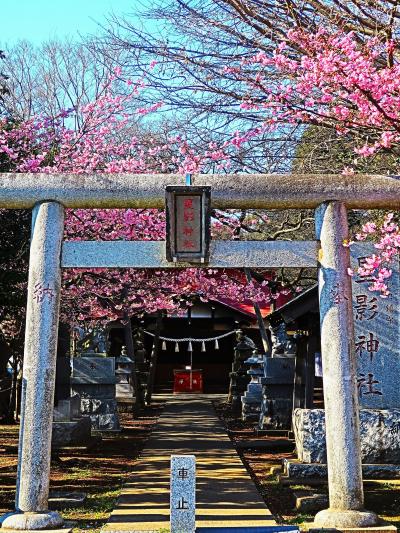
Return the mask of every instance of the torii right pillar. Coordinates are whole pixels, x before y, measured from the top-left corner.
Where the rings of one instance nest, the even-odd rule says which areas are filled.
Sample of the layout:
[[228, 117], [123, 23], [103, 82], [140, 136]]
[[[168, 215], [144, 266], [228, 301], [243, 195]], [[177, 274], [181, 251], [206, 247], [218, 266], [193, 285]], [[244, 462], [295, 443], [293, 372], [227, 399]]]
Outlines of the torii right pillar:
[[348, 271], [350, 267], [350, 251], [343, 244], [348, 238], [347, 210], [343, 202], [329, 201], [319, 206], [316, 211], [316, 229], [317, 237], [320, 241], [319, 262], [319, 296], [324, 393], [329, 496], [329, 508], [318, 513], [315, 518], [314, 526], [328, 528], [349, 528], [375, 526], [380, 522], [376, 514], [365, 510], [362, 477], [358, 398], [357, 391], [351, 280]]

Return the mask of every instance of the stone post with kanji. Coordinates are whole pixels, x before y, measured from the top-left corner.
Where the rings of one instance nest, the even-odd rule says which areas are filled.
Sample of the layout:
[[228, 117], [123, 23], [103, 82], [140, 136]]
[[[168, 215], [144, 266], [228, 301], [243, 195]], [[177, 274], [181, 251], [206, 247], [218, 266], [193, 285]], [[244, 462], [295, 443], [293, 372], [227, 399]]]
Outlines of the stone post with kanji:
[[194, 533], [196, 529], [195, 520], [195, 509], [196, 503], [195, 499], [196, 483], [196, 460], [194, 455], [171, 455], [170, 490], [170, 529], [171, 533]]
[[33, 227], [30, 254], [26, 326], [23, 372], [23, 408], [21, 422], [19, 453], [19, 464], [16, 499], [16, 512], [5, 519], [1, 527], [19, 530], [35, 530], [56, 528], [64, 524], [61, 516], [56, 512], [48, 510], [48, 501], [55, 377], [61, 279], [60, 258], [64, 224], [64, 207], [56, 202], [43, 202], [35, 206], [33, 216]]
[[316, 211], [316, 229], [317, 237], [320, 241], [319, 262], [319, 292], [321, 335], [321, 347], [323, 367], [325, 415], [329, 494], [329, 508], [318, 513], [315, 518], [315, 525], [319, 527], [342, 527], [346, 528], [372, 526], [379, 521], [374, 513], [364, 510], [364, 500], [362, 480], [359, 414], [353, 322], [351, 279], [349, 275], [350, 261], [349, 249], [342, 245], [348, 238], [347, 210], [343, 202], [331, 201], [322, 204]]

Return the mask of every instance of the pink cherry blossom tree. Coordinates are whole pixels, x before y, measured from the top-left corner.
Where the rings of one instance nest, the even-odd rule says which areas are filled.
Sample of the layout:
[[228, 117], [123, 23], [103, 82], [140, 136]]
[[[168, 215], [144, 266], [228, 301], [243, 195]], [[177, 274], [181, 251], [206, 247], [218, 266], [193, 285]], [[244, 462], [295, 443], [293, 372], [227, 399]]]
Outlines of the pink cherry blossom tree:
[[[357, 156], [368, 157], [380, 151], [393, 150], [397, 153], [400, 133], [399, 91], [400, 79], [400, 67], [393, 53], [395, 46], [394, 40], [381, 41], [377, 38], [371, 38], [361, 45], [352, 32], [347, 33], [339, 32], [331, 33], [323, 29], [315, 33], [296, 29], [288, 32], [287, 41], [283, 41], [272, 55], [261, 52], [243, 60], [241, 67], [228, 68], [232, 75], [243, 81], [248, 89], [241, 105], [242, 109], [251, 109], [264, 114], [265, 118], [262, 128], [271, 129], [282, 123], [321, 125], [335, 130], [339, 136], [347, 132], [354, 135], [356, 143], [354, 151]], [[235, 143], [245, 142], [248, 137], [259, 133], [259, 129], [236, 136]], [[272, 82], [269, 77], [271, 70], [281, 75]], [[293, 46], [302, 52], [294, 57], [292, 52]]]
[[[358, 162], [390, 154], [400, 165], [400, 65], [395, 51], [399, 44], [395, 37], [370, 37], [360, 41], [353, 32], [331, 31], [322, 28], [314, 32], [303, 29], [292, 29], [272, 54], [261, 51], [243, 60], [241, 66], [224, 69], [235, 79], [242, 82], [244, 97], [240, 107], [264, 115], [264, 122], [255, 129], [244, 132], [236, 132], [232, 143], [238, 147], [249, 139], [263, 131], [276, 129], [285, 124], [322, 126], [334, 130], [339, 138], [344, 135], [353, 138], [354, 164], [343, 169], [343, 175], [356, 174]], [[391, 275], [390, 264], [400, 246], [399, 226], [394, 222], [394, 214], [389, 214], [382, 223], [367, 223], [357, 235], [357, 239], [376, 237], [377, 254], [370, 258], [360, 274], [373, 276], [375, 280], [370, 289], [380, 291], [382, 296], [388, 296], [386, 280]], [[272, 71], [281, 75], [271, 80], [269, 75]], [[299, 53], [293, 54], [295, 48]]]
[[[132, 107], [140, 91], [144, 90], [144, 81], [126, 80], [127, 89], [123, 95], [114, 93], [113, 86], [117, 77], [122, 77], [119, 68], [95, 101], [79, 109], [62, 112], [54, 121], [44, 117], [35, 117], [11, 128], [4, 119], [0, 126], [0, 153], [7, 158], [8, 169], [18, 172], [47, 173], [69, 172], [78, 174], [95, 173], [142, 173], [173, 172], [177, 173], [196, 172], [207, 168], [208, 163], [228, 164], [229, 156], [226, 150], [229, 146], [217, 147], [211, 145], [205, 153], [199, 155], [184, 138], [176, 137], [162, 141], [151, 134], [140, 138], [132, 133], [132, 120], [155, 112], [163, 105], [160, 101], [146, 108], [138, 106], [133, 115], [125, 110]], [[90, 317], [95, 320], [108, 320], [130, 315], [161, 310], [172, 312], [189, 303], [196, 297], [204, 299], [225, 297], [237, 301], [249, 298], [259, 301], [269, 297], [263, 284], [255, 282], [246, 285], [244, 279], [226, 272], [220, 273], [214, 270], [193, 268], [173, 271], [121, 269], [68, 270], [64, 272], [63, 307], [63, 318], [78, 320]], [[155, 209], [101, 210], [97, 209], [85, 210], [67, 210], [65, 238], [71, 240], [120, 240], [162, 240], [165, 236], [165, 218], [163, 212]], [[217, 213], [212, 228], [215, 235], [222, 231], [237, 232], [239, 218], [225, 213]], [[76, 111], [82, 116], [77, 129], [67, 127]], [[254, 229], [266, 222], [261, 216], [250, 220], [249, 225]]]

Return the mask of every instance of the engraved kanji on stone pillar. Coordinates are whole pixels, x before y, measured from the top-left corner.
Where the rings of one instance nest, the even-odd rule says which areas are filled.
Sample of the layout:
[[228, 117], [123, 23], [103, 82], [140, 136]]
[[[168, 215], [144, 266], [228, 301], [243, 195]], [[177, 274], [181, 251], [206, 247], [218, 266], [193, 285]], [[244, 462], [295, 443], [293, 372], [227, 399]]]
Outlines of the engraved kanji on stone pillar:
[[195, 455], [171, 455], [171, 479], [170, 502], [170, 525], [171, 533], [195, 533], [195, 498], [196, 476]]
[[358, 393], [360, 406], [365, 408], [384, 409], [398, 408], [400, 404], [400, 389], [398, 383], [398, 377], [400, 373], [400, 350], [398, 342], [392, 342], [400, 337], [400, 283], [399, 260], [397, 255], [391, 264], [392, 276], [386, 281], [390, 293], [386, 298], [382, 298], [378, 293], [369, 291], [372, 281], [371, 277], [359, 275], [358, 269], [364, 265], [366, 258], [378, 253], [373, 243], [354, 243], [350, 248], [352, 269], [354, 273], [352, 277], [353, 308], [354, 322]]

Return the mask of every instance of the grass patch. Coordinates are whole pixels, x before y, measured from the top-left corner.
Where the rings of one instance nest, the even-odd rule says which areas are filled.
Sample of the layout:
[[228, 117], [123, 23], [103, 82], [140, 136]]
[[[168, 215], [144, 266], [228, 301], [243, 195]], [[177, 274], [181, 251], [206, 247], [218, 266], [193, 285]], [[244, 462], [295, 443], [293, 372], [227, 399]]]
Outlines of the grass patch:
[[313, 521], [314, 517], [313, 515], [301, 513], [298, 513], [297, 515], [292, 518], [287, 519], [285, 523], [289, 525], [298, 525], [311, 522]]
[[85, 469], [77, 467], [72, 467], [72, 471], [66, 474], [65, 475], [65, 480], [75, 480], [86, 479], [96, 477], [97, 473], [94, 471], [90, 469]]
[[74, 531], [86, 530], [95, 531], [100, 530], [103, 525], [107, 520], [115, 505], [115, 502], [121, 489], [109, 488], [104, 487], [104, 490], [89, 495], [83, 506], [71, 509], [63, 509], [61, 512], [62, 516], [67, 520], [77, 522], [76, 527], [74, 527]]

